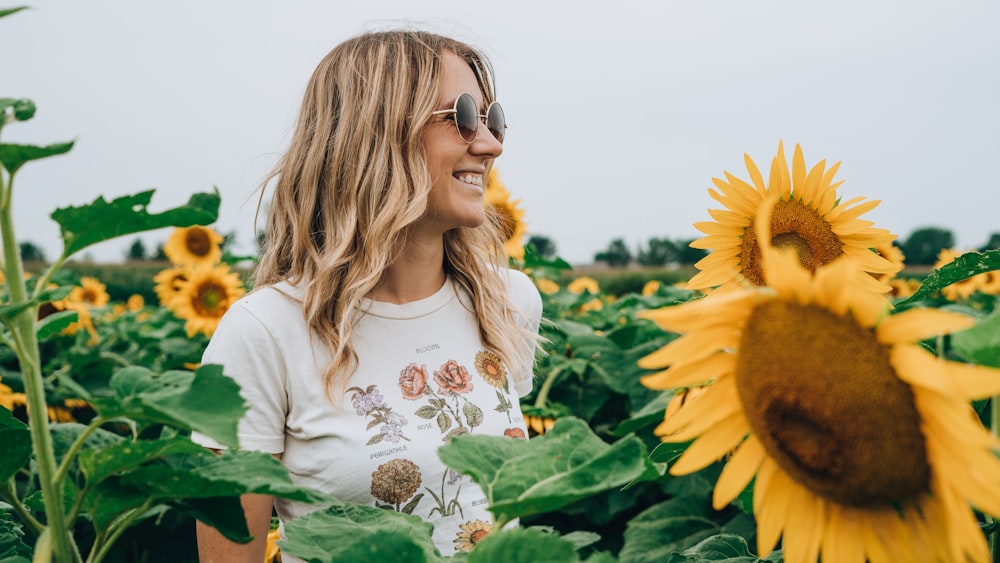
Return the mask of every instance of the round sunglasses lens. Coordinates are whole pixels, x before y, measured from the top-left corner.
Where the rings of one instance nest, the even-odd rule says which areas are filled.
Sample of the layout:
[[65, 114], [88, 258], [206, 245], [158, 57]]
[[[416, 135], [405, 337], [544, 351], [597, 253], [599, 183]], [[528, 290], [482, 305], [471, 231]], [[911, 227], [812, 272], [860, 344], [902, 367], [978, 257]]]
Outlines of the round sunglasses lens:
[[487, 115], [487, 125], [488, 129], [501, 144], [504, 140], [506, 129], [506, 124], [503, 110], [499, 103], [494, 102], [490, 104]]
[[474, 99], [467, 93], [463, 93], [456, 101], [456, 111], [455, 116], [456, 124], [460, 134], [465, 141], [470, 143], [474, 141], [476, 137], [479, 123], [478, 110]]

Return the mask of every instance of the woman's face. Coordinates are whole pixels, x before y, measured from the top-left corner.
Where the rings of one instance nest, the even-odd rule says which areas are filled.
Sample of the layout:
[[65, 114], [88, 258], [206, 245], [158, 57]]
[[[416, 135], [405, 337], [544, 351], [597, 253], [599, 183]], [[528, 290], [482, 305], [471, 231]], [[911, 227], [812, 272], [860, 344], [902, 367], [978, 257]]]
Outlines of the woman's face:
[[[421, 227], [437, 234], [459, 227], [477, 227], [485, 218], [483, 198], [486, 179], [486, 163], [502, 154], [502, 145], [481, 122], [475, 140], [467, 144], [460, 135], [455, 125], [453, 114], [433, 115], [421, 136], [432, 181], [426, 213], [419, 223]], [[481, 113], [485, 113], [486, 105], [473, 72], [466, 62], [449, 50], [442, 54], [442, 73], [439, 80], [439, 96], [435, 110], [451, 109], [460, 94], [467, 91], [474, 98]]]

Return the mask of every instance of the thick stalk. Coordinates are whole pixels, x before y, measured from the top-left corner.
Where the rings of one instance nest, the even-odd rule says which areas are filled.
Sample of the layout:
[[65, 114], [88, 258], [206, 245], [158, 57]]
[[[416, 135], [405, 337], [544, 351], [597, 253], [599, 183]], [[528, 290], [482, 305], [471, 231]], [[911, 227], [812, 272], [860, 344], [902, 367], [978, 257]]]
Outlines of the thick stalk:
[[[1000, 395], [991, 398], [990, 402], [991, 422], [991, 430], [994, 436], [1000, 437]], [[994, 529], [989, 536], [989, 545], [992, 557], [992, 561], [1000, 561], [1000, 538], [998, 538], [1000, 531]], [[995, 523], [996, 519], [987, 516], [987, 523]]]
[[[35, 328], [38, 306], [31, 306], [20, 312], [11, 324], [18, 345], [16, 350], [27, 397], [30, 435], [40, 478], [44, 504], [55, 560], [68, 562], [72, 560], [69, 536], [64, 514], [62, 485], [53, 479], [56, 473], [55, 458], [49, 428], [48, 414], [40, 365], [40, 355]], [[9, 296], [12, 304], [24, 303], [28, 301], [23, 275], [23, 268], [13, 227], [12, 204], [12, 187], [13, 175], [7, 175], [7, 185], [3, 186], [3, 205], [0, 209], [0, 232], [2, 236], [5, 272]]]

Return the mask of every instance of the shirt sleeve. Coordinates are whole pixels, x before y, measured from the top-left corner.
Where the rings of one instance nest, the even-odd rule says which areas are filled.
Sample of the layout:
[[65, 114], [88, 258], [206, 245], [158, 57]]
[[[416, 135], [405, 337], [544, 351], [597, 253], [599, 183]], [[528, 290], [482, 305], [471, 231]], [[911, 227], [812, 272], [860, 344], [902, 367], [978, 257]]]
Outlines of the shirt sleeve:
[[508, 270], [508, 284], [511, 301], [516, 309], [516, 319], [519, 325], [527, 331], [523, 343], [522, 349], [518, 351], [515, 367], [514, 387], [519, 397], [523, 397], [532, 391], [535, 352], [543, 309], [541, 296], [537, 288], [528, 276], [519, 270]]
[[[203, 355], [202, 364], [219, 364], [223, 366], [223, 373], [234, 380], [240, 387], [240, 394], [245, 401], [248, 409], [240, 420], [237, 433], [240, 449], [261, 451], [266, 453], [275, 454], [284, 452], [285, 424], [287, 410], [286, 371], [279, 344], [267, 326], [242, 301], [237, 303], [223, 316]], [[223, 445], [202, 434], [192, 433], [192, 440], [206, 447], [220, 449], [226, 449]]]

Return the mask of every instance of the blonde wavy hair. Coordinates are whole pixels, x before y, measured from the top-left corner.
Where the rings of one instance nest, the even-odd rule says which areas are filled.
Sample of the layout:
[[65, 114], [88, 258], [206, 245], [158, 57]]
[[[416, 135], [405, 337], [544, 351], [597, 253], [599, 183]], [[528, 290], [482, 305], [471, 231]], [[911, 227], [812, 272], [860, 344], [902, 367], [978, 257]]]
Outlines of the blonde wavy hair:
[[[373, 290], [401, 247], [408, 227], [424, 215], [432, 183], [420, 135], [437, 103], [442, 52], [452, 52], [470, 64], [486, 103], [495, 99], [491, 64], [483, 54], [465, 43], [429, 32], [401, 30], [366, 33], [339, 44], [320, 62], [309, 80], [290, 146], [261, 185], [261, 202], [267, 186], [274, 182], [274, 193], [268, 208], [262, 255], [254, 283], [258, 288], [284, 281], [305, 285], [303, 311], [307, 324], [331, 352], [332, 360], [323, 370], [324, 391], [329, 399], [342, 395], [359, 362], [350, 339], [355, 322], [364, 314], [361, 300]], [[523, 351], [527, 329], [519, 327], [501, 275], [503, 241], [494, 216], [479, 227], [453, 229], [444, 236], [445, 272], [471, 296], [482, 341], [509, 365], [529, 365], [534, 350]], [[528, 374], [511, 374], [515, 377], [532, 377]]]

